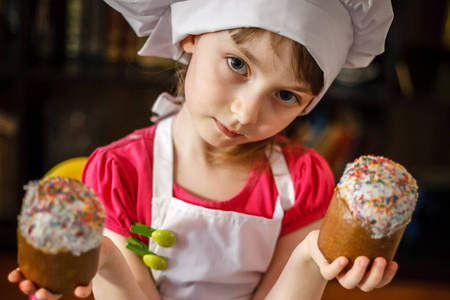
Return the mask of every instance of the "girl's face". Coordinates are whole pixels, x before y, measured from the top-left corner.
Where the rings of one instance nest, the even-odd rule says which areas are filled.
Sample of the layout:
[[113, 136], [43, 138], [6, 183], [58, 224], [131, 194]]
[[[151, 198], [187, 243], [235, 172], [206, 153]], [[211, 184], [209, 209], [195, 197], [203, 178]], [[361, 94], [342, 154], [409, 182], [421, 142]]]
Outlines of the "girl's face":
[[297, 77], [293, 72], [293, 56], [291, 48], [286, 45], [279, 45], [275, 51], [271, 45], [269, 32], [263, 34], [258, 38], [251, 39], [239, 45], [234, 42], [228, 31], [221, 31], [186, 38], [183, 43], [184, 50], [193, 55], [186, 75], [185, 88], [186, 103], [183, 108], [189, 115], [199, 135], [209, 144], [216, 147], [229, 147], [244, 143], [259, 141], [270, 137], [280, 132], [294, 120], [313, 98], [312, 94], [304, 83], [298, 81]]

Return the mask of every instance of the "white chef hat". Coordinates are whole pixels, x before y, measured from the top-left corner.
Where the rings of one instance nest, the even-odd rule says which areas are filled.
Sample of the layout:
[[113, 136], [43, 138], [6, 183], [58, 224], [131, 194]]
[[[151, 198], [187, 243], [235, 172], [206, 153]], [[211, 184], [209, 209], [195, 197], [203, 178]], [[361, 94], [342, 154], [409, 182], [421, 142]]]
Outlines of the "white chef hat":
[[139, 36], [150, 36], [139, 52], [140, 55], [170, 58], [188, 64], [191, 55], [184, 53], [180, 43], [186, 36], [245, 27], [255, 27], [265, 29], [289, 38], [305, 46], [324, 73], [324, 87], [301, 114], [306, 114], [316, 105], [342, 68], [356, 68], [368, 66], [375, 56], [383, 52], [385, 39], [393, 18], [393, 14], [390, 0], [194, 0], [104, 0], [123, 15]]

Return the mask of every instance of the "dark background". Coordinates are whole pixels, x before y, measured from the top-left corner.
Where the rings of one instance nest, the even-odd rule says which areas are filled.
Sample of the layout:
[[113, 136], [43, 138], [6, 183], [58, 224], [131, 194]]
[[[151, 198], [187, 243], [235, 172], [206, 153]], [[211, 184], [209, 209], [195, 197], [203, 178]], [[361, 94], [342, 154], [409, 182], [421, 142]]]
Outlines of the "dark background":
[[[14, 252], [16, 218], [23, 194], [22, 186], [30, 180], [39, 178], [54, 165], [68, 158], [88, 155], [97, 147], [111, 142], [138, 128], [150, 125], [150, 106], [160, 92], [173, 90], [173, 64], [167, 61], [136, 57], [136, 51], [143, 40], [136, 38], [120, 15], [98, 0], [0, 0], [0, 227], [1, 251]], [[379, 56], [369, 68], [341, 75], [311, 115], [300, 118], [288, 129], [287, 134], [315, 148], [327, 158], [338, 180], [346, 163], [363, 154], [384, 155], [404, 165], [418, 181], [420, 194], [416, 210], [395, 258], [401, 265], [398, 277], [428, 280], [450, 283], [450, 229], [448, 214], [450, 207], [450, 39], [449, 0], [393, 0], [395, 18], [387, 40], [385, 53]]]

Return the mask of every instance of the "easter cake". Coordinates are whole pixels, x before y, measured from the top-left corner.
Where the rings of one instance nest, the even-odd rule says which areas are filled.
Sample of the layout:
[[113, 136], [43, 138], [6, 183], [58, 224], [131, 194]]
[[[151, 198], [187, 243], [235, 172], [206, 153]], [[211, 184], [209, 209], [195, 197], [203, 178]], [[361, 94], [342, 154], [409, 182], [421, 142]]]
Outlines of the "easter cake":
[[72, 292], [77, 285], [87, 285], [96, 273], [100, 246], [104, 227], [105, 211], [100, 201], [94, 192], [78, 180], [60, 177], [51, 177], [40, 181], [33, 181], [24, 187], [26, 191], [18, 221], [17, 235], [18, 239], [18, 264], [25, 277], [33, 281], [37, 286], [45, 288], [56, 294], [63, 294]]
[[371, 262], [377, 257], [383, 257], [388, 261], [393, 259], [405, 229], [411, 218], [418, 197], [416, 181], [403, 166], [391, 160], [381, 156], [361, 156], [352, 163], [348, 163], [340, 180], [337, 185], [319, 234], [318, 246], [323, 254], [330, 262], [340, 256], [346, 256], [350, 262], [345, 270], [349, 270], [357, 256], [367, 256]]

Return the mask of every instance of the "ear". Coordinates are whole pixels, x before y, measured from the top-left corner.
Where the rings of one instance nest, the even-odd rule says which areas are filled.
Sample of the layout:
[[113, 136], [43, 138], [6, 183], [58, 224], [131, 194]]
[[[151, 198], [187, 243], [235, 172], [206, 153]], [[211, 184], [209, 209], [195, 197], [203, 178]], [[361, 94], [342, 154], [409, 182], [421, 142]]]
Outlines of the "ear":
[[194, 35], [189, 35], [181, 41], [182, 46], [184, 51], [191, 54], [194, 52], [195, 44], [197, 39], [196, 37], [198, 36]]

